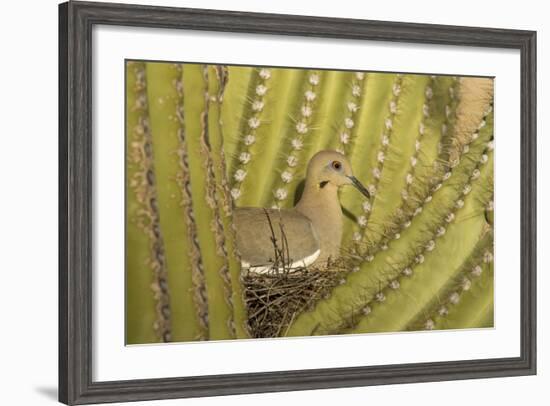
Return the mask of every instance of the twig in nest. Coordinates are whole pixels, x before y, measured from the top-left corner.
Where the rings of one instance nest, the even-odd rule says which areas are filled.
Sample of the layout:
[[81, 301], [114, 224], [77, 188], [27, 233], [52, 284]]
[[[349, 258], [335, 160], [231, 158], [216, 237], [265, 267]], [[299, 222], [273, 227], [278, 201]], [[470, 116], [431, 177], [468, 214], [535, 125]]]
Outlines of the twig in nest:
[[283, 333], [298, 314], [308, 309], [340, 283], [347, 271], [339, 267], [336, 272], [316, 269], [301, 268], [293, 269], [291, 274], [284, 270], [267, 274], [249, 274], [244, 276], [246, 301], [249, 312], [249, 325], [254, 338], [278, 337]]

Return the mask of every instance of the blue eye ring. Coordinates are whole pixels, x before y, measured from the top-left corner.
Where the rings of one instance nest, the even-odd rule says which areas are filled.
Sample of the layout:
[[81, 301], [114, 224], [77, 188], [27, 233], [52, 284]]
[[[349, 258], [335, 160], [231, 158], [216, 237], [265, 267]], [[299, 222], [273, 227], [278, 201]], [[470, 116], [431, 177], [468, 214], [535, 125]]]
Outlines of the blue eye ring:
[[336, 160], [331, 162], [331, 167], [335, 170], [340, 171], [342, 168], [342, 163], [339, 161]]

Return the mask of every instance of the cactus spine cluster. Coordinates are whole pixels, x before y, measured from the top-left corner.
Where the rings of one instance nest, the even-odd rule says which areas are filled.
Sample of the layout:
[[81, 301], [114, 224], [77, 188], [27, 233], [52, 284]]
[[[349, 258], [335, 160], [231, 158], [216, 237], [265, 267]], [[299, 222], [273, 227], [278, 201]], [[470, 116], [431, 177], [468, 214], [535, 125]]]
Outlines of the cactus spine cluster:
[[288, 324], [274, 330], [280, 335], [297, 336], [492, 326], [493, 320], [493, 84], [491, 79], [425, 75], [168, 63], [128, 62], [126, 68], [127, 116], [127, 343], [231, 339], [258, 336], [250, 329], [246, 290], [234, 241], [232, 210], [238, 206], [292, 207], [299, 196], [308, 159], [320, 149], [335, 149], [349, 156], [356, 176], [368, 187], [372, 197], [367, 201], [352, 190], [342, 189], [340, 198], [345, 216], [342, 258], [336, 285], [288, 318]]

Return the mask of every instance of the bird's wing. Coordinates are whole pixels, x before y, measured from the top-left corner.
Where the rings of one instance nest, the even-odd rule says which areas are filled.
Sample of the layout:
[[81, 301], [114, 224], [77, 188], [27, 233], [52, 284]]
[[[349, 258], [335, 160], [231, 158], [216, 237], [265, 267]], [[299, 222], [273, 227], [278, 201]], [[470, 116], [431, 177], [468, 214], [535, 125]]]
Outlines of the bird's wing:
[[315, 231], [311, 222], [308, 218], [292, 209], [286, 210], [255, 208], [236, 208], [233, 219], [236, 230], [236, 244], [241, 256], [243, 267], [268, 267], [274, 263], [276, 256], [276, 249], [283, 252], [287, 267], [295, 267], [307, 266], [314, 262], [320, 254], [320, 247], [318, 235]]

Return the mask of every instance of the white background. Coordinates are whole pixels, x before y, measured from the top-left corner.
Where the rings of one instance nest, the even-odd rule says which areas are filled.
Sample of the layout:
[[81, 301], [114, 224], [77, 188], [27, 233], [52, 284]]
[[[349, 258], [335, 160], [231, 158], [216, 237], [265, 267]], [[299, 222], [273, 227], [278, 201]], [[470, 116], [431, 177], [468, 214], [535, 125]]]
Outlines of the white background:
[[[1, 394], [3, 404], [41, 405], [54, 403], [57, 377], [57, 61], [57, 2], [44, 0], [15, 3], [2, 9], [0, 74], [1, 132], [2, 154], [0, 160], [1, 200], [2, 272], [1, 317], [3, 334], [0, 344], [0, 369], [4, 383]], [[550, 380], [546, 371], [550, 362], [544, 345], [546, 329], [550, 320], [545, 313], [550, 304], [544, 294], [548, 279], [544, 273], [549, 255], [543, 251], [548, 217], [543, 208], [550, 204], [548, 192], [542, 185], [549, 165], [542, 162], [542, 152], [549, 143], [544, 138], [543, 112], [548, 109], [548, 82], [542, 74], [538, 77], [539, 145], [539, 317], [539, 373], [537, 377], [514, 378], [346, 389], [227, 397], [223, 398], [150, 402], [145, 404], [228, 405], [272, 405], [306, 403], [365, 402], [376, 404], [382, 402], [430, 405], [443, 403], [449, 405], [489, 401], [501, 405], [524, 403], [543, 404], [548, 401]], [[494, 2], [464, 1], [458, 3], [394, 1], [390, 3], [366, 3], [349, 0], [334, 2], [282, 0], [274, 1], [232, 0], [230, 5], [221, 0], [155, 2], [150, 0], [146, 3], [198, 7], [347, 17], [530, 29], [539, 30], [538, 72], [549, 71], [548, 47], [542, 52], [549, 36], [544, 26], [543, 2], [523, 1], [514, 8]]]

